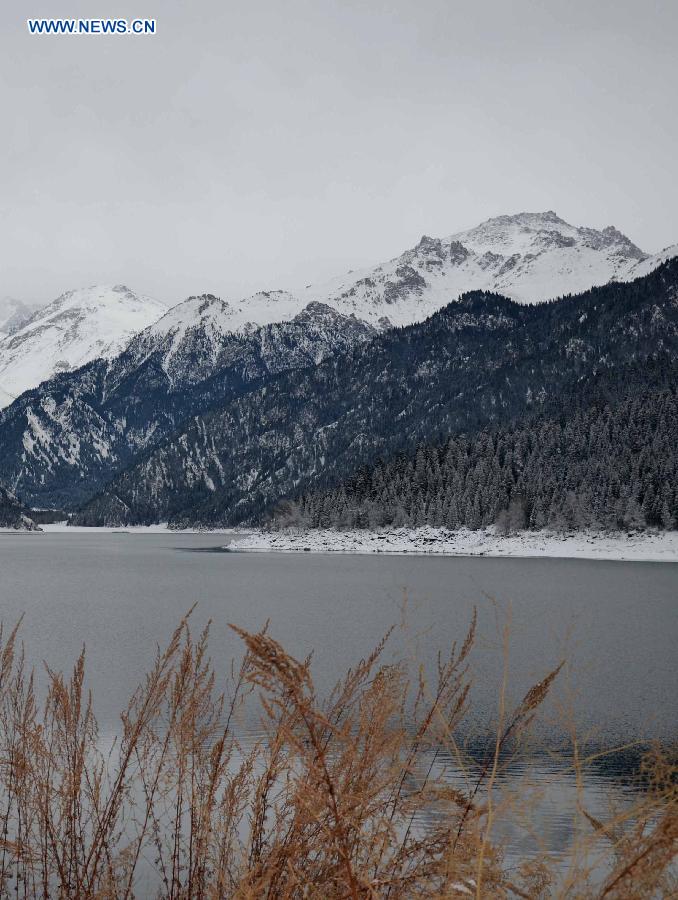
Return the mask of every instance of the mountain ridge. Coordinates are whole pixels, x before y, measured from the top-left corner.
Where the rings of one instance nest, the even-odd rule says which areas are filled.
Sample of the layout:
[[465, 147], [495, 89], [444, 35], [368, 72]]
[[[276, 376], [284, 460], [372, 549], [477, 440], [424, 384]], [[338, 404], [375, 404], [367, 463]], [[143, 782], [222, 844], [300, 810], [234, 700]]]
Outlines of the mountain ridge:
[[136, 294], [124, 285], [97, 285], [87, 288], [67, 291], [46, 306], [35, 311], [22, 326], [0, 340], [0, 390], [11, 397], [16, 397], [61, 372], [77, 368], [97, 358], [108, 358], [121, 352], [133, 336], [167, 311], [167, 306], [159, 301]]
[[[181, 333], [204, 323], [196, 304], [206, 297], [213, 297], [214, 329], [224, 334], [291, 320], [312, 302], [324, 303], [346, 316], [354, 316], [379, 329], [421, 321], [468, 290], [494, 290], [519, 302], [534, 303], [585, 290], [612, 280], [628, 280], [647, 273], [678, 252], [678, 244], [650, 256], [612, 225], [602, 229], [571, 225], [551, 210], [539, 213], [526, 212], [493, 217], [467, 230], [439, 238], [424, 235], [416, 245], [388, 261], [294, 291], [264, 290], [242, 299], [223, 300], [212, 294], [198, 295], [173, 306], [137, 295], [123, 285], [101, 286], [67, 292], [25, 320], [25, 309], [14, 323], [11, 335], [0, 336], [0, 407], [64, 369], [73, 369], [95, 358], [116, 355], [148, 328], [151, 335], [165, 330], [180, 342]], [[111, 316], [111, 300], [127, 297], [130, 309]], [[99, 305], [90, 303], [87, 296], [99, 298]]]
[[598, 371], [657, 359], [674, 368], [678, 359], [678, 260], [672, 260], [641, 280], [612, 284], [551, 303], [527, 306], [495, 294], [475, 291], [448, 305], [425, 321], [378, 335], [365, 347], [358, 346], [313, 368], [284, 373], [271, 382], [193, 420], [121, 474], [83, 509], [78, 519], [82, 524], [131, 524], [168, 519], [175, 524], [234, 524], [251, 519], [272, 503], [294, 491], [343, 477], [383, 453], [392, 453], [414, 443], [511, 419], [539, 406], [552, 395], [575, 389], [580, 378]]
[[417, 245], [385, 263], [333, 279], [322, 285], [309, 285], [298, 293], [332, 304], [345, 313], [352, 313], [384, 327], [421, 321], [451, 300], [470, 290], [490, 290], [524, 303], [542, 302], [617, 280], [632, 280], [637, 274], [646, 275], [672, 255], [678, 255], [678, 245], [653, 256], [643, 251], [612, 225], [600, 230], [582, 226], [572, 226], [550, 209], [543, 213], [522, 213], [493, 217], [472, 228], [440, 238], [423, 235]]
[[[88, 501], [104, 484], [179, 429], [185, 417], [201, 415], [267, 383], [284, 371], [313, 367], [335, 355], [351, 366], [350, 351], [396, 325], [400, 328], [425, 320], [450, 303], [461, 302], [458, 328], [470, 328], [473, 317], [453, 288], [470, 274], [486, 283], [507, 282], [532, 288], [545, 273], [534, 266], [547, 266], [551, 294], [573, 278], [611, 277], [606, 284], [625, 283], [636, 273], [653, 273], [656, 260], [670, 260], [678, 246], [651, 257], [612, 226], [600, 230], [571, 226], [552, 211], [496, 217], [444, 239], [423, 236], [415, 247], [364, 274], [351, 272], [351, 286], [333, 281], [328, 288], [307, 288], [298, 295], [283, 291], [263, 291], [241, 301], [224, 300], [212, 294], [198, 294], [172, 307], [140, 297], [123, 285], [68, 292], [34, 315], [15, 334], [0, 340], [0, 402], [8, 407], [0, 413], [0, 479], [35, 505], [72, 508]], [[15, 364], [26, 367], [37, 347], [43, 367], [56, 373], [16, 399], [3, 382], [3, 353], [12, 352]], [[112, 315], [116, 341], [102, 342], [86, 312], [116, 311], [120, 305], [123, 317]], [[504, 302], [493, 317], [486, 311], [480, 327], [489, 332], [501, 328], [509, 309]], [[526, 305], [525, 296], [507, 298], [518, 308]], [[68, 359], [57, 358], [63, 345], [73, 351]], [[129, 307], [142, 314], [130, 326]], [[139, 330], [141, 319], [152, 320]]]
[[29, 304], [8, 296], [0, 298], [0, 339], [8, 335], [13, 333], [25, 324], [35, 313], [40, 307], [36, 304]]
[[[147, 331], [133, 340], [125, 351], [113, 360], [97, 359], [75, 372], [63, 373], [24, 395], [0, 413], [0, 479], [34, 505], [74, 508], [141, 453], [180, 426], [183, 420], [245, 391], [284, 369], [315, 365], [328, 355], [369, 339], [375, 332], [368, 324], [339, 315], [334, 309], [318, 304], [311, 304], [291, 321], [232, 332], [222, 331], [209, 319], [182, 331]], [[198, 305], [218, 306], [220, 301], [208, 294]]]

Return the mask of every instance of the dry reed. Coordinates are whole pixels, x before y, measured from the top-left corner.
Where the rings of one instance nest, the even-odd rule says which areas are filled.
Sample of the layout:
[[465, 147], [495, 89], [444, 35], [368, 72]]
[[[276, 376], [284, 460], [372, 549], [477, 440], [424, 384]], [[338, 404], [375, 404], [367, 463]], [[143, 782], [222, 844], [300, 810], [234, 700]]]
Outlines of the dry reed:
[[[69, 678], [48, 669], [47, 700], [40, 704], [18, 640], [18, 628], [0, 636], [0, 761], [2, 836], [0, 843], [0, 895], [4, 897], [121, 898], [156, 896], [171, 898], [315, 898], [526, 897], [619, 898], [669, 896], [676, 887], [671, 868], [678, 840], [675, 769], [662, 754], [647, 762], [647, 788], [633, 809], [605, 824], [588, 815], [591, 839], [607, 861], [606, 875], [594, 884], [592, 867], [573, 859], [563, 879], [548, 861], [529, 860], [509, 873], [492, 829], [496, 809], [492, 788], [505, 756], [521, 738], [558, 674], [559, 666], [531, 689], [513, 712], [507, 712], [502, 692], [499, 727], [493, 751], [462, 792], [439, 775], [437, 761], [442, 749], [463, 756], [454, 740], [469, 700], [468, 662], [475, 635], [475, 617], [464, 641], [439, 660], [433, 684], [420, 672], [411, 680], [408, 667], [384, 661], [385, 640], [349, 671], [327, 700], [317, 697], [309, 660], [296, 661], [265, 631], [253, 634], [234, 627], [246, 647], [242, 663], [221, 692], [208, 656], [208, 628], [195, 639], [185, 618], [124, 710], [120, 735], [113, 747], [103, 750], [91, 697], [85, 691], [85, 653], [80, 655]], [[234, 724], [240, 708], [253, 693], [261, 702], [266, 734], [253, 745], [241, 745]]]

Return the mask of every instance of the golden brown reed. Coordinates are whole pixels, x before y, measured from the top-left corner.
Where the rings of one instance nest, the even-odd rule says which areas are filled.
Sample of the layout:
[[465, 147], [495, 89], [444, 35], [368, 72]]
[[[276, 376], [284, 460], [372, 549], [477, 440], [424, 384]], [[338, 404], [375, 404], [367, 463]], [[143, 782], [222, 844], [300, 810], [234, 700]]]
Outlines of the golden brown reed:
[[[564, 870], [548, 859], [529, 859], [509, 872], [492, 828], [497, 812], [493, 787], [510, 747], [518, 743], [559, 672], [560, 665], [530, 690], [512, 714], [505, 711], [505, 689], [501, 692], [496, 742], [485, 764], [469, 770], [468, 788], [461, 792], [438, 775], [438, 754], [451, 751], [463, 766], [465, 755], [454, 739], [468, 702], [468, 662], [475, 635], [475, 617], [464, 642], [439, 661], [434, 681], [429, 685], [422, 668], [412, 683], [406, 666], [384, 662], [384, 641], [344, 677], [326, 701], [316, 696], [309, 660], [295, 660], [265, 631], [253, 634], [232, 626], [246, 646], [242, 664], [220, 692], [208, 654], [208, 628], [195, 639], [185, 618], [122, 714], [121, 734], [112, 749], [103, 752], [91, 697], [85, 693], [85, 653], [81, 654], [69, 679], [48, 669], [47, 701], [40, 705], [18, 641], [18, 627], [5, 636], [0, 629], [0, 760], [2, 835], [0, 846], [0, 895], [4, 897], [121, 898], [156, 896], [171, 898], [342, 898], [495, 897], [642, 898], [671, 896], [677, 887], [670, 871], [678, 840], [678, 802], [674, 767], [662, 754], [647, 760], [647, 789], [633, 808], [604, 823], [587, 814], [596, 865], [578, 850]], [[266, 734], [253, 746], [241, 746], [233, 723], [247, 696], [257, 692], [262, 707]], [[603, 856], [606, 873], [594, 883]]]

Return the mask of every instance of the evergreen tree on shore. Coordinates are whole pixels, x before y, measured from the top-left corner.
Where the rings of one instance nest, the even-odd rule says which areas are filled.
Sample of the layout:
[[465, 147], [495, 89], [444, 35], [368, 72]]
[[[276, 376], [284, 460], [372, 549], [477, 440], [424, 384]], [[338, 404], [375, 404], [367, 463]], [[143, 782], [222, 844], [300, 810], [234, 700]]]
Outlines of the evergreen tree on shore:
[[353, 478], [330, 490], [308, 492], [277, 507], [272, 518], [273, 524], [311, 527], [370, 528], [388, 526], [435, 526], [481, 528], [495, 523], [503, 532], [547, 527], [564, 530], [594, 528], [635, 530], [647, 528], [670, 529], [678, 528], [678, 388], [669, 386], [628, 396], [617, 402], [599, 402], [556, 415], [542, 416], [470, 435], [458, 435], [436, 446], [421, 446], [412, 454], [404, 453], [358, 472]]

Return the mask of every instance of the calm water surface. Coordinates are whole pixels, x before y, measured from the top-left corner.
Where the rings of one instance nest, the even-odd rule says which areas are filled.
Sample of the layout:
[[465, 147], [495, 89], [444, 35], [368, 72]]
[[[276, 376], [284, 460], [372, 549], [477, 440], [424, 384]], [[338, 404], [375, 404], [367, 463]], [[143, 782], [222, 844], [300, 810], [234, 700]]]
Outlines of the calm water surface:
[[[543, 715], [534, 752], [504, 774], [503, 789], [523, 798], [529, 787], [539, 791], [538, 809], [511, 838], [515, 850], [564, 849], [572, 838], [571, 812], [576, 795], [574, 780], [565, 763], [544, 751], [564, 740], [564, 719], [573, 716], [579, 735], [593, 747], [677, 736], [678, 564], [560, 560], [294, 554], [209, 553], [230, 540], [223, 535], [54, 533], [35, 535], [0, 535], [0, 615], [6, 626], [24, 614], [22, 633], [30, 662], [68, 670], [84, 644], [87, 648], [89, 678], [101, 727], [115, 729], [120, 710], [142, 677], [157, 644], [165, 642], [183, 614], [196, 602], [195, 629], [212, 619], [211, 652], [217, 671], [225, 674], [242, 650], [228, 623], [257, 630], [269, 619], [271, 633], [299, 658], [314, 650], [314, 675], [321, 688], [329, 688], [347, 667], [369, 652], [388, 627], [404, 618], [407, 626], [393, 636], [391, 654], [421, 659], [431, 666], [438, 651], [463, 638], [475, 605], [479, 611], [479, 638], [473, 654], [473, 711], [466, 734], [486, 733], [495, 720], [497, 690], [503, 666], [500, 631], [511, 616], [510, 693], [513, 702], [563, 658], [569, 665]], [[631, 790], [618, 764], [587, 770], [585, 787], [589, 812], [603, 815], [608, 802], [623, 802]], [[448, 760], [450, 778], [460, 777]]]

